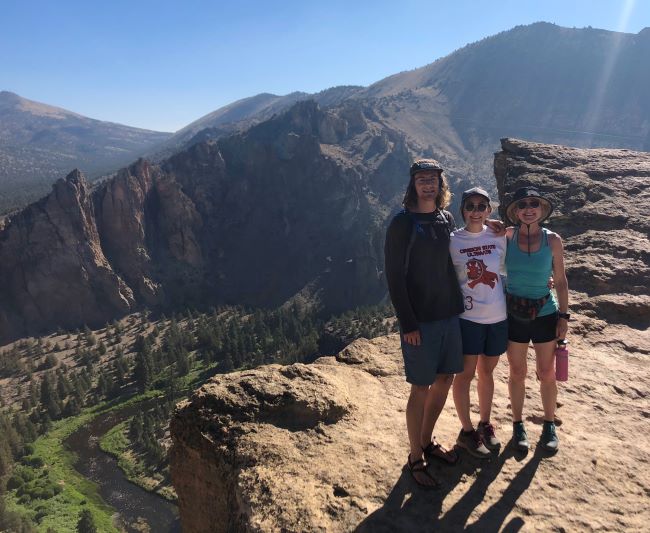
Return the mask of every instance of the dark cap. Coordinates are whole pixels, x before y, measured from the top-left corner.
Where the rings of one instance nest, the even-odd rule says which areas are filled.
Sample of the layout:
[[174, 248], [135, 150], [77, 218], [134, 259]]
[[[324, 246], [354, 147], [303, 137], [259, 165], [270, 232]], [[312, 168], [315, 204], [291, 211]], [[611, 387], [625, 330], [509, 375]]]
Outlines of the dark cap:
[[521, 200], [528, 198], [536, 198], [540, 200], [540, 204], [542, 207], [542, 215], [538, 223], [541, 223], [549, 217], [553, 210], [553, 203], [547, 198], [534, 186], [526, 186], [517, 189], [506, 207], [506, 215], [509, 220], [515, 224], [519, 224], [519, 220], [515, 213], [517, 209], [517, 203]]
[[482, 197], [486, 199], [489, 205], [491, 201], [488, 193], [483, 189], [479, 187], [474, 187], [463, 192], [461, 200], [461, 209], [464, 204], [466, 199], [472, 196], [477, 195]]
[[418, 172], [431, 171], [435, 171], [442, 172], [443, 170], [439, 162], [433, 159], [421, 159], [415, 161], [410, 168], [410, 176], [412, 177]]

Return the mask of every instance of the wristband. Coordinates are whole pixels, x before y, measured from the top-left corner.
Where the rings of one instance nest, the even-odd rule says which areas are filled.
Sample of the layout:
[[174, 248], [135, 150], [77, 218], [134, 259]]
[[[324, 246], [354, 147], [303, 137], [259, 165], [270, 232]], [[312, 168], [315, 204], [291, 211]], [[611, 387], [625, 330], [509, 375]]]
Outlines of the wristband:
[[570, 314], [568, 313], [558, 313], [558, 318], [562, 318], [567, 320], [567, 322], [570, 318]]

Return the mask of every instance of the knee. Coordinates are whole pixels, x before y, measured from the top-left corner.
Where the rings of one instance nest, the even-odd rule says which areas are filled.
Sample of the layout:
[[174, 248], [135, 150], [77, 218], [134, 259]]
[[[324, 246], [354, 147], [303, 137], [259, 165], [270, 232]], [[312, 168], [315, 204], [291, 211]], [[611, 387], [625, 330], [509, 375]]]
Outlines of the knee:
[[527, 370], [527, 366], [512, 366], [512, 364], [510, 368], [509, 379], [512, 382], [523, 382], [526, 380]]
[[481, 381], [487, 381], [492, 379], [493, 375], [493, 369], [488, 369], [479, 367], [477, 370], [478, 379]]
[[411, 384], [411, 388], [410, 397], [413, 399], [422, 398], [426, 397], [427, 394], [430, 386], [412, 385]]
[[469, 384], [474, 379], [475, 373], [473, 369], [470, 373], [470, 371], [464, 371], [452, 377], [454, 383], [458, 383]]
[[551, 383], [556, 381], [555, 370], [551, 367], [552, 368], [538, 369], [537, 374], [541, 382], [546, 383]]

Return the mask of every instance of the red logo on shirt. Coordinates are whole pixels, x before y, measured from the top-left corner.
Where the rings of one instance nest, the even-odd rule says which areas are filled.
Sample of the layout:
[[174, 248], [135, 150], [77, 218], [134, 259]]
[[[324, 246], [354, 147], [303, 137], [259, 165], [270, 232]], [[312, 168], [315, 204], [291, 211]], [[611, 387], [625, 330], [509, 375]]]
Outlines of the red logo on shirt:
[[470, 259], [466, 264], [466, 272], [469, 280], [468, 285], [470, 288], [474, 288], [477, 284], [482, 283], [494, 288], [498, 278], [496, 274], [487, 270], [487, 268], [483, 260], [479, 259]]

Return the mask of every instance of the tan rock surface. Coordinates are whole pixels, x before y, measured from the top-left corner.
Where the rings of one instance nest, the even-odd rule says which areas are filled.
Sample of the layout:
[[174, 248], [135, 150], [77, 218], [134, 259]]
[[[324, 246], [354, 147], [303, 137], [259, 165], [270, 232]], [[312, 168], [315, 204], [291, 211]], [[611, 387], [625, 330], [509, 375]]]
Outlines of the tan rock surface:
[[[479, 531], [587, 531], [642, 531], [650, 521], [647, 434], [649, 427], [650, 361], [636, 349], [648, 346], [648, 334], [579, 317], [574, 326], [569, 383], [560, 385], [561, 451], [553, 458], [534, 448], [526, 457], [514, 455], [507, 445], [487, 463], [463, 454], [458, 466], [433, 465], [443, 488], [435, 492], [419, 491], [404, 468], [408, 451], [404, 417], [408, 388], [403, 377], [398, 335], [357, 341], [334, 358], [321, 358], [312, 365], [272, 366], [216, 377], [178, 407], [172, 423], [172, 476], [179, 498], [184, 532], [248, 531], [452, 531], [470, 528]], [[497, 367], [493, 417], [504, 445], [511, 437], [507, 385], [507, 362], [504, 357]], [[532, 369], [525, 411], [532, 442], [541, 434], [541, 402]], [[460, 427], [450, 397], [434, 433], [443, 443], [452, 444]]]
[[650, 153], [619, 149], [584, 149], [536, 143], [514, 139], [501, 139], [502, 151], [496, 154], [494, 167], [502, 208], [508, 203], [508, 194], [523, 185], [534, 184], [553, 201], [555, 209], [548, 222], [549, 228], [559, 233], [564, 241], [567, 275], [571, 292], [571, 309], [580, 309], [591, 317], [628, 325], [644, 330], [650, 326], [650, 219], [647, 212], [650, 205]]

